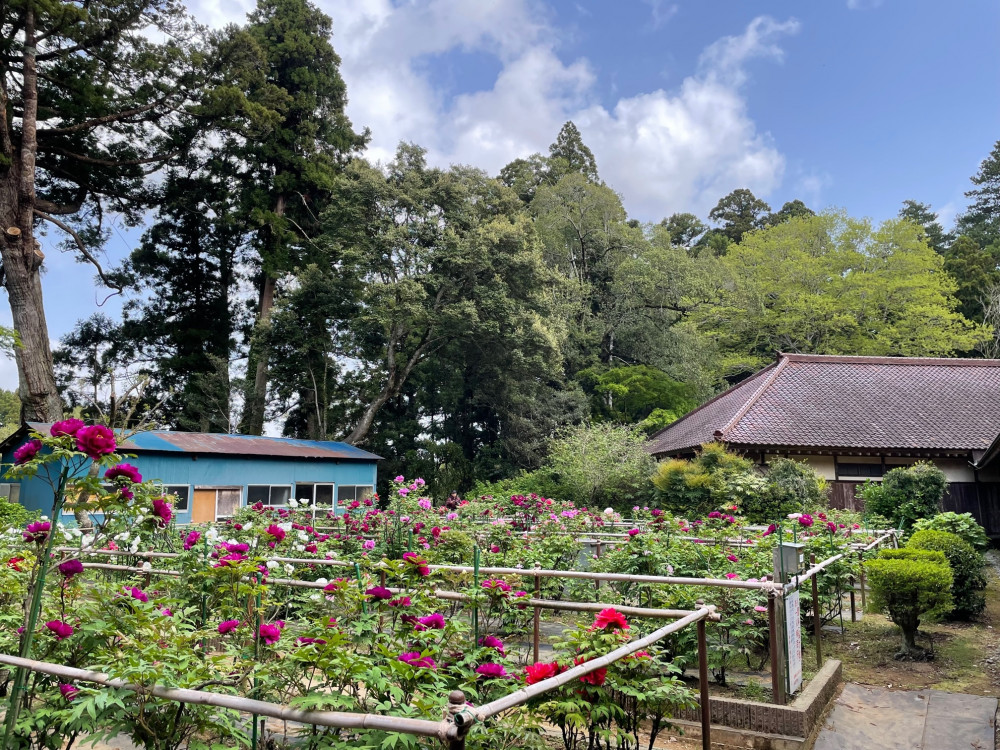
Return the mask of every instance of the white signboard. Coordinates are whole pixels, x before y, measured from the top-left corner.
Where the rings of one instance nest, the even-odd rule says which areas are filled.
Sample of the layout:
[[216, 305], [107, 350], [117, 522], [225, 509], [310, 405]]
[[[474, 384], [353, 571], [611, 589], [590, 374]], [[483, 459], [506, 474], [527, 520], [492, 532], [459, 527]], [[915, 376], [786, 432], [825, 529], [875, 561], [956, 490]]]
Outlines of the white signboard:
[[786, 647], [788, 662], [788, 694], [793, 694], [802, 686], [802, 642], [799, 591], [795, 590], [785, 598], [786, 636]]

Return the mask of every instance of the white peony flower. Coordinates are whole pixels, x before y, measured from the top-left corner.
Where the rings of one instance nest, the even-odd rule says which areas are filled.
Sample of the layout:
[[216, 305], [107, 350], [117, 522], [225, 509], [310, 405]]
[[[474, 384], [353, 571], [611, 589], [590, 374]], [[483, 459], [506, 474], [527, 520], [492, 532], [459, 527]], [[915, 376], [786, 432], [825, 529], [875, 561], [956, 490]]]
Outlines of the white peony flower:
[[321, 594], [315, 593], [309, 596], [309, 598], [313, 601], [318, 601], [322, 598]]
[[252, 523], [248, 522], [249, 523], [243, 524], [243, 531], [247, 531], [251, 530], [252, 526]]
[[274, 570], [278, 569], [279, 565], [278, 561], [272, 560], [268, 560], [266, 563], [266, 567], [270, 570]]
[[318, 578], [315, 582], [320, 585], [326, 586], [329, 582], [327, 578]]
[[793, 514], [788, 514], [787, 518], [790, 520], [796, 520], [800, 518], [801, 518], [802, 514], [800, 513], [791, 513]]
[[604, 510], [604, 514], [609, 516], [614, 514], [615, 511], [610, 507], [609, 507]]
[[296, 544], [295, 543], [294, 548], [297, 552], [304, 552], [305, 550], [305, 545], [301, 544]]
[[278, 524], [278, 527], [287, 532], [291, 530], [292, 528], [292, 522], [286, 522]]
[[292, 575], [294, 572], [294, 566], [286, 563], [284, 567], [285, 573], [288, 575]]
[[298, 507], [299, 505], [299, 501], [294, 498], [289, 498], [288, 502], [288, 506], [293, 509]]

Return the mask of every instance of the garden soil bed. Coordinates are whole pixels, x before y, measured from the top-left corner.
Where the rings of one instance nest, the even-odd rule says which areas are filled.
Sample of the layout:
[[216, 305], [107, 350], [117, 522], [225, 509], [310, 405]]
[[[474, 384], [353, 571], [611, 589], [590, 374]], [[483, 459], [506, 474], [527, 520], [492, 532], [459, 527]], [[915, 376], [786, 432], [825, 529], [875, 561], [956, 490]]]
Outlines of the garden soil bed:
[[869, 686], [896, 689], [932, 689], [995, 697], [1000, 689], [1000, 579], [996, 570], [1000, 563], [1000, 553], [992, 551], [988, 554], [991, 564], [988, 571], [989, 582], [986, 592], [986, 611], [977, 621], [969, 623], [948, 622], [922, 623], [917, 640], [918, 644], [933, 651], [933, 659], [925, 662], [904, 662], [893, 658], [900, 645], [899, 630], [883, 615], [869, 614], [854, 624], [845, 618], [845, 634], [829, 634], [824, 640], [824, 655], [842, 660], [844, 681]]

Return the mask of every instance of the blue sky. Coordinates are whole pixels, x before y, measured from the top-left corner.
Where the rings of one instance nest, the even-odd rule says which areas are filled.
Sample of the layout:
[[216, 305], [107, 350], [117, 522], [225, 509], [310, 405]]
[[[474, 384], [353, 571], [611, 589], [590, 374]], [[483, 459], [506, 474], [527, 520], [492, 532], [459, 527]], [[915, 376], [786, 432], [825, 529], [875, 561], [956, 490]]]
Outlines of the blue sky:
[[[372, 128], [371, 160], [388, 160], [401, 138], [423, 144], [435, 164], [470, 163], [494, 173], [511, 159], [547, 149], [564, 121], [573, 118], [596, 156], [602, 177], [621, 194], [632, 217], [653, 222], [677, 210], [704, 215], [721, 196], [738, 187], [748, 187], [774, 207], [798, 197], [814, 208], [839, 207], [877, 221], [893, 216], [907, 197], [932, 204], [947, 224], [962, 210], [969, 179], [1000, 135], [1000, 67], [995, 42], [1000, 26], [1000, 2], [976, 0], [946, 3], [923, 0], [820, 0], [793, 2], [778, 0], [591, 0], [544, 2], [537, 0], [317, 0], [334, 21], [334, 46], [341, 55], [354, 125]], [[48, 258], [43, 282], [51, 337], [57, 339], [99, 306], [90, 268], [76, 264], [44, 239]], [[250, 0], [192, 0], [190, 7], [200, 20], [213, 26], [242, 21]], [[136, 234], [116, 231], [106, 253], [109, 264], [125, 255]], [[11, 363], [0, 363], [0, 386], [11, 387], [17, 382]], [[103, 310], [117, 315], [121, 301], [112, 299]]]

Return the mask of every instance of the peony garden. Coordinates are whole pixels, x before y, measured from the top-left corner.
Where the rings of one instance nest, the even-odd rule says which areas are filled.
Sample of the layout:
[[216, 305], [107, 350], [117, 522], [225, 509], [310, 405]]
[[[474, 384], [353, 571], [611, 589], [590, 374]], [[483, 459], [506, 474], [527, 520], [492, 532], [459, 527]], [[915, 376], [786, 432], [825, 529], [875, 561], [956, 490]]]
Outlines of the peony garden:
[[[804, 653], [799, 654], [806, 682], [823, 661], [815, 632], [850, 615], [847, 603], [867, 570], [881, 581], [920, 566], [946, 594], [954, 579], [942, 551], [896, 549], [898, 535], [870, 528], [871, 518], [808, 506], [764, 524], [749, 525], [738, 497], [695, 518], [644, 505], [626, 513], [523, 494], [441, 504], [424, 494], [424, 480], [396, 477], [385, 496], [352, 501], [340, 514], [290, 501], [287, 507], [251, 506], [216, 524], [177, 527], [171, 502], [119, 452], [111, 429], [67, 419], [18, 448], [10, 477], [42, 477], [52, 486], [52, 514], [33, 518], [19, 506], [3, 503], [0, 539], [0, 662], [7, 701], [3, 747], [64, 748], [123, 736], [149, 750], [234, 747], [373, 748], [463, 747], [636, 750], [648, 747], [712, 694], [731, 695], [734, 673], [760, 675], [759, 701], [782, 704], [795, 689], [788, 675], [785, 597], [797, 594]], [[903, 610], [872, 581], [873, 607]], [[793, 569], [775, 569], [787, 547], [804, 561]], [[84, 523], [55, 524], [67, 503]], [[913, 634], [899, 614], [904, 646]], [[926, 608], [944, 612], [952, 605], [941, 600]]]

